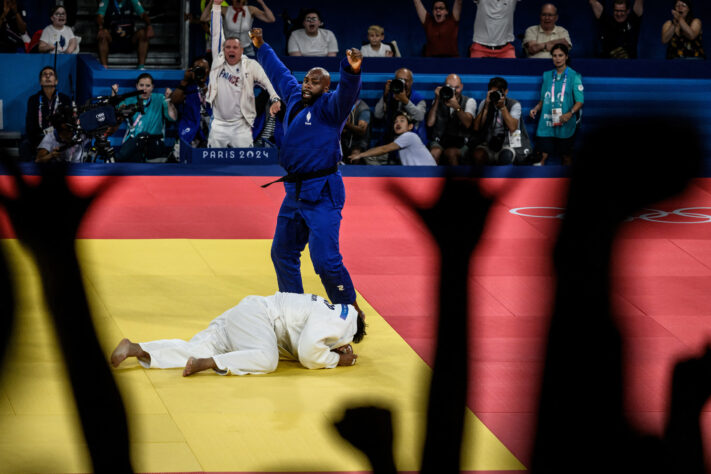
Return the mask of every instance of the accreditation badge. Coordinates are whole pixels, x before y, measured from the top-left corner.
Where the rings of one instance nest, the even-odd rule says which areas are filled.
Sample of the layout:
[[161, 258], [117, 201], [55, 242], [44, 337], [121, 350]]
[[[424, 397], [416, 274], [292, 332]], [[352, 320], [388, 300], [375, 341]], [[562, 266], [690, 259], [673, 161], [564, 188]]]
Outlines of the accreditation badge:
[[562, 124], [561, 120], [562, 112], [562, 108], [552, 108], [551, 113], [551, 119], [554, 127], [555, 126], [561, 126]]

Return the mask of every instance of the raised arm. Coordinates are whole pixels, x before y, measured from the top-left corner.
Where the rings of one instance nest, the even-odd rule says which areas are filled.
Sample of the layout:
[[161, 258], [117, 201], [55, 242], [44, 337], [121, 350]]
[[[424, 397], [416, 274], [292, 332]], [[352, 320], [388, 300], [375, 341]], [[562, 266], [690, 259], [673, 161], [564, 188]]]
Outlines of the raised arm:
[[224, 34], [222, 26], [221, 9], [221, 0], [213, 0], [210, 23], [211, 21], [211, 48], [213, 56], [212, 66], [215, 67], [217, 63], [216, 58], [221, 52], [224, 41]]
[[264, 1], [265, 0], [257, 0], [257, 1], [263, 9], [260, 9], [254, 6], [249, 6], [250, 11], [253, 16], [257, 18], [266, 23], [275, 23], [276, 19], [272, 11], [268, 7]]
[[254, 28], [250, 33], [253, 45], [258, 50], [257, 55], [257, 60], [262, 67], [272, 85], [276, 89], [276, 93], [286, 102], [291, 95], [300, 91], [300, 86], [298, 82], [278, 57], [269, 44], [265, 43], [263, 37], [263, 33], [261, 28]]
[[427, 12], [421, 0], [413, 0], [414, 6], [415, 6], [418, 17], [419, 18], [421, 23], [424, 24], [426, 17]]
[[332, 117], [336, 122], [341, 123], [345, 122], [359, 96], [361, 87], [361, 79], [360, 72], [362, 61], [362, 53], [357, 49], [353, 48], [346, 51], [346, 59], [341, 61], [340, 76], [340, 81], [334, 93], [326, 97], [327, 101], [324, 111]]
[[462, 0], [455, 0], [452, 10], [452, 16], [457, 23], [460, 20], [462, 7]]
[[603, 5], [597, 0], [589, 0], [590, 5], [597, 20], [598, 19], [600, 18], [603, 12]]
[[643, 15], [644, 0], [635, 0], [635, 2], [633, 6], [633, 10], [636, 15], [640, 17]]

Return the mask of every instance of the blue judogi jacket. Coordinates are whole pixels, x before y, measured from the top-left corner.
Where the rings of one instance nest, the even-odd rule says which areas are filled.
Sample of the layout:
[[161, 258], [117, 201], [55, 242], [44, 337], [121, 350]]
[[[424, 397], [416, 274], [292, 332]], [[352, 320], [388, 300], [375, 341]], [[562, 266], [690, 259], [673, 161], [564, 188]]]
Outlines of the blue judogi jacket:
[[[197, 85], [191, 84], [186, 87], [185, 94], [186, 96], [183, 105], [181, 117], [178, 126], [179, 136], [188, 143], [192, 142], [196, 136], [204, 140], [208, 139], [201, 128], [201, 107]], [[208, 113], [212, 118], [212, 110], [210, 104], [206, 103]]]
[[[305, 107], [288, 123], [293, 107], [302, 101], [301, 92], [302, 86], [284, 65], [270, 46], [265, 43], [259, 48], [257, 59], [262, 66], [279, 95], [286, 104], [284, 131], [279, 157], [280, 164], [289, 174], [301, 174], [314, 172], [336, 167], [342, 158], [340, 142], [341, 132], [350, 113], [359, 96], [361, 85], [361, 73], [353, 73], [345, 57], [340, 63], [340, 79], [336, 89], [325, 93], [311, 105]], [[327, 176], [309, 179], [302, 182], [299, 195], [300, 199], [314, 202], [318, 200], [326, 183], [328, 183], [334, 201], [341, 201], [341, 206], [346, 197], [340, 170]], [[287, 197], [295, 197], [297, 188], [296, 183], [285, 182]]]

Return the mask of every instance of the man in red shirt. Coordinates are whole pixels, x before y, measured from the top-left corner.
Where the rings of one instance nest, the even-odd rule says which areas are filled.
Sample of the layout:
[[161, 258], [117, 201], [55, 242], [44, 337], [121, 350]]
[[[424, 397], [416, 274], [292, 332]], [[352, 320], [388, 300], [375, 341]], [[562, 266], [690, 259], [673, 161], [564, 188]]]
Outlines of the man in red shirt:
[[418, 16], [424, 27], [427, 41], [425, 47], [424, 56], [429, 57], [455, 57], [459, 56], [457, 41], [458, 37], [458, 28], [462, 6], [462, 0], [455, 0], [453, 5], [451, 17], [445, 2], [441, 0], [434, 0], [432, 13], [427, 12], [421, 0], [413, 0]]

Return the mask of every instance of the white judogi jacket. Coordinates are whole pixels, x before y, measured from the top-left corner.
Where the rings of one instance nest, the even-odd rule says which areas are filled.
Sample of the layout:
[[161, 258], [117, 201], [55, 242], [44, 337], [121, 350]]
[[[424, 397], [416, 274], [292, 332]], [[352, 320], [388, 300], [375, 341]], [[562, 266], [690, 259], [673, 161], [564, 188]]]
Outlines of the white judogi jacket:
[[150, 363], [140, 362], [145, 367], [168, 368], [184, 367], [190, 357], [215, 359], [219, 374], [233, 374], [238, 375], [268, 373], [276, 370], [279, 358], [298, 360], [304, 367], [311, 369], [336, 367], [340, 359], [339, 355], [330, 350], [350, 343], [357, 329], [357, 311], [353, 306], [340, 304], [333, 305], [321, 297], [308, 294], [279, 293], [269, 296], [247, 296], [236, 306], [228, 310], [210, 323], [209, 327], [196, 335], [189, 341], [174, 339], [140, 343], [141, 348], [151, 355]]
[[[242, 114], [251, 128], [257, 115], [255, 104], [254, 87], [255, 83], [268, 91], [270, 99], [274, 100], [279, 97], [261, 66], [258, 62], [247, 57], [243, 53], [239, 66], [242, 89], [241, 97], [239, 106]], [[208, 91], [206, 100], [212, 105], [217, 93], [217, 83], [218, 77], [225, 64], [225, 58], [223, 47], [225, 41], [221, 18], [221, 6], [213, 4], [211, 15], [211, 44], [213, 56], [213, 60], [209, 77]]]

